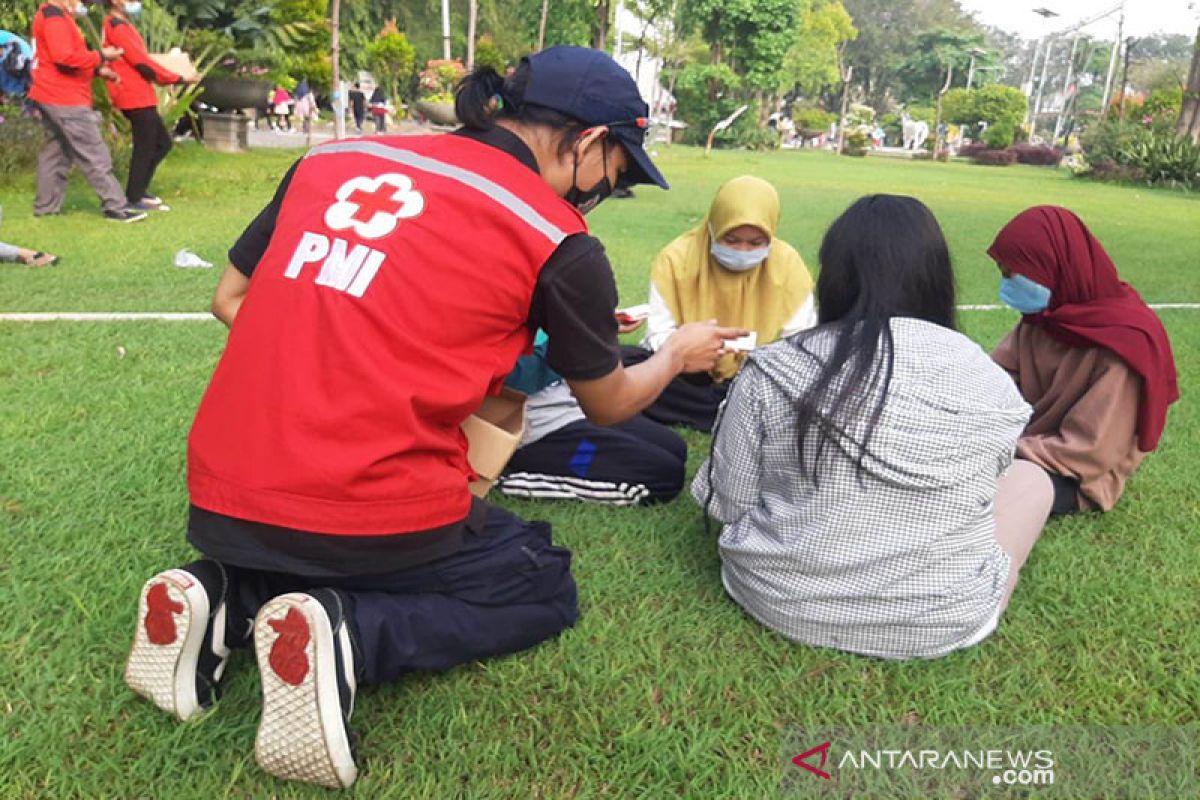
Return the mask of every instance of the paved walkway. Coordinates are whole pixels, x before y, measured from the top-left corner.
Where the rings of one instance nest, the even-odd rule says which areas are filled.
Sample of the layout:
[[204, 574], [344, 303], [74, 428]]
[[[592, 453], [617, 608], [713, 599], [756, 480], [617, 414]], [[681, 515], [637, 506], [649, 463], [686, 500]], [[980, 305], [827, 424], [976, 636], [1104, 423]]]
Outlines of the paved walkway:
[[[259, 129], [255, 129], [252, 123], [249, 131], [249, 144], [251, 148], [308, 148], [334, 139], [332, 121], [321, 121], [314, 125], [310, 134], [306, 136], [297, 126], [290, 132], [269, 130], [264, 121]], [[388, 135], [416, 135], [440, 132], [444, 129], [405, 120], [389, 126]], [[347, 128], [347, 138], [355, 138], [360, 136], [350, 123]], [[369, 122], [362, 135], [374, 135], [374, 127]]]

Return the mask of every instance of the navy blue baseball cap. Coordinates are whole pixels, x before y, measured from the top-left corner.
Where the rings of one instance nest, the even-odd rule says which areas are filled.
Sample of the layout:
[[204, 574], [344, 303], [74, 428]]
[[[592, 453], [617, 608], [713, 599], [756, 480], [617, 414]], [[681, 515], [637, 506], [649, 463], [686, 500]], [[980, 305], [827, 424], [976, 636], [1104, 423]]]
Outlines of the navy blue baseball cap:
[[530, 72], [521, 102], [546, 107], [570, 116], [588, 125], [608, 127], [610, 134], [623, 146], [630, 158], [630, 166], [621, 184], [651, 183], [668, 190], [669, 184], [652, 162], [644, 146], [650, 128], [649, 111], [631, 75], [604, 52], [579, 46], [555, 46], [525, 57]]

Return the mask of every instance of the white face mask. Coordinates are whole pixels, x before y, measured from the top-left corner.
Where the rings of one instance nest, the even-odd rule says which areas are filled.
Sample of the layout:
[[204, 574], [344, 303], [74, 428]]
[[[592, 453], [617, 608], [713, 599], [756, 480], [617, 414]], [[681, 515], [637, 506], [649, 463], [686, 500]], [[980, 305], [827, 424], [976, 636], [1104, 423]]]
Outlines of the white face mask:
[[80, 3], [73, 8], [73, 14], [77, 17], [85, 17], [88, 13], [88, 8], [84, 3]]
[[711, 254], [724, 268], [736, 272], [743, 272], [751, 270], [759, 266], [770, 254], [770, 245], [750, 250], [741, 250], [727, 246], [718, 241], [713, 241], [710, 250]]

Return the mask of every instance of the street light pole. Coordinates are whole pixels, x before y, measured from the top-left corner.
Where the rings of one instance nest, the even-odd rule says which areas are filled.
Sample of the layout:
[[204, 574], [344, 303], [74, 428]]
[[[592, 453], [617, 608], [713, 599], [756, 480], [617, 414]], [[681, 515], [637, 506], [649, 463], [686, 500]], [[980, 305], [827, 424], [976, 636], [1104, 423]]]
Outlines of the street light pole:
[[[1031, 107], [1027, 112], [1027, 120], [1031, 126], [1030, 133], [1031, 138], [1036, 125], [1036, 115], [1041, 102], [1042, 87], [1045, 81], [1046, 67], [1053, 44], [1050, 34], [1046, 30], [1039, 43], [1039, 50], [1042, 43], [1046, 43], [1046, 49], [1043, 59], [1043, 65], [1041, 78], [1038, 83], [1036, 99]], [[1034, 96], [1033, 88], [1037, 65], [1037, 51], [1035, 51], [1035, 58], [1030, 72], [1028, 97], [1032, 100]], [[1033, 12], [1043, 17], [1044, 21], [1048, 22], [1052, 18], [1060, 15], [1048, 8], [1033, 9]]]
[[443, 59], [449, 61], [451, 58], [450, 35], [450, 21], [449, 0], [442, 0], [442, 17], [443, 39]]
[[1037, 122], [1037, 116], [1040, 111], [1043, 93], [1050, 57], [1054, 44], [1054, 39], [1049, 39], [1043, 61], [1041, 75], [1039, 80], [1035, 99], [1031, 116], [1030, 140], [1032, 141], [1036, 132]]
[[1123, 34], [1124, 15], [1125, 7], [1122, 2], [1116, 39], [1114, 41], [1107, 74], [1102, 104], [1101, 119], [1107, 118], [1112, 87], [1120, 51]]
[[976, 58], [987, 53], [979, 48], [973, 48], [971, 51], [971, 55], [968, 74], [967, 78], [966, 87], [969, 91], [972, 88], [974, 75], [976, 70]]
[[1057, 118], [1056, 119], [1053, 137], [1051, 145], [1058, 139], [1065, 119], [1067, 106], [1069, 99], [1068, 94], [1070, 90], [1071, 81], [1074, 74], [1074, 63], [1080, 34], [1077, 31], [1073, 41], [1066, 74], [1064, 79], [1062, 93], [1062, 100]]

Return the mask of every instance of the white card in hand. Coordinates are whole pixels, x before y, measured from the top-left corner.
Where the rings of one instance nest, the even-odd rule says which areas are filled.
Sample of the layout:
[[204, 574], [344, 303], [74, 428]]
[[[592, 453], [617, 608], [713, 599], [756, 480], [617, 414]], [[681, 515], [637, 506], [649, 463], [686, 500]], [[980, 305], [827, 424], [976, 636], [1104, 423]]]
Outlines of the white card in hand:
[[752, 331], [745, 336], [735, 339], [725, 340], [724, 345], [725, 349], [731, 351], [742, 351], [747, 352], [755, 349], [757, 341], [757, 332]]

